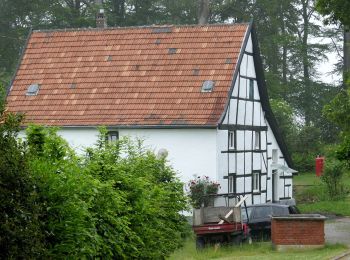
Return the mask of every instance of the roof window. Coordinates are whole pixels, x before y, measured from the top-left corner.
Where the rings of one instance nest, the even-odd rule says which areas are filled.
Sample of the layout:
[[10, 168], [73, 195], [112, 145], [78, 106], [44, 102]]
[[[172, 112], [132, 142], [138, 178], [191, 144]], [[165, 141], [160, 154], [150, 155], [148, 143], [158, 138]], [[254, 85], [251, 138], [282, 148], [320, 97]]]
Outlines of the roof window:
[[37, 95], [40, 87], [40, 85], [36, 83], [37, 84], [31, 84], [28, 88], [26, 94], [28, 96], [33, 96]]
[[201, 92], [212, 92], [215, 84], [215, 81], [210, 80], [206, 80], [205, 82], [204, 80], [202, 87]]
[[177, 50], [176, 48], [169, 48], [168, 53], [169, 54], [176, 54]]

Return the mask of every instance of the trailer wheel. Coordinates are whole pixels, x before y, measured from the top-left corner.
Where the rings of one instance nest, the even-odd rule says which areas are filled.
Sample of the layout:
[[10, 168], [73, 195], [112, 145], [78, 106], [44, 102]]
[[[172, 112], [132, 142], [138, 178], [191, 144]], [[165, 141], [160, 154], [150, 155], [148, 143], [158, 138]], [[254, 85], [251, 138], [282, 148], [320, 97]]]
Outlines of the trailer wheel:
[[242, 235], [234, 235], [236, 236], [232, 237], [231, 242], [232, 245], [241, 245], [242, 243]]
[[196, 237], [196, 248], [197, 250], [201, 250], [204, 249], [205, 245], [205, 239], [202, 237]]

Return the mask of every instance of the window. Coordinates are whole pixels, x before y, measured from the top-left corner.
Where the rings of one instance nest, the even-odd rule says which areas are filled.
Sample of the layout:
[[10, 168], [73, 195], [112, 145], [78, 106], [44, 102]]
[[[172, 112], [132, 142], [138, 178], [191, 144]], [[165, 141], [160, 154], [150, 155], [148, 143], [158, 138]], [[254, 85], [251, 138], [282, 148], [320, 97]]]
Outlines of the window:
[[251, 79], [249, 81], [249, 99], [252, 100], [254, 99], [254, 81], [255, 80]]
[[235, 180], [234, 176], [229, 176], [228, 179], [228, 193], [234, 193], [235, 191]]
[[26, 94], [28, 96], [33, 96], [37, 95], [39, 90], [40, 86], [39, 84], [31, 84], [28, 88]]
[[252, 177], [252, 187], [253, 191], [260, 191], [260, 172], [253, 172]]
[[260, 149], [260, 133], [259, 131], [255, 131], [255, 141], [254, 148], [256, 149]]
[[215, 81], [209, 80], [207, 80], [203, 82], [201, 92], [212, 92], [215, 85]]
[[109, 142], [114, 142], [119, 140], [119, 133], [116, 131], [112, 131], [108, 132], [108, 133], [106, 137], [106, 140]]
[[236, 131], [229, 131], [229, 149], [235, 149], [237, 148], [236, 135]]
[[272, 159], [273, 163], [277, 163], [278, 161], [278, 150], [276, 149], [272, 149]]

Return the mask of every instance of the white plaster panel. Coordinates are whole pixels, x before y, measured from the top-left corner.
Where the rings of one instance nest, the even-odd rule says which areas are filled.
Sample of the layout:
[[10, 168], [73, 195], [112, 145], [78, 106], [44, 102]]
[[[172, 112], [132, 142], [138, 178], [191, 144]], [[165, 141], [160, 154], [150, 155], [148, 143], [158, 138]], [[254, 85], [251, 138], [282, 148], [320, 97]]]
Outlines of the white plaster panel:
[[157, 152], [162, 148], [167, 150], [169, 154], [168, 157], [169, 162], [178, 173], [180, 179], [186, 183], [196, 174], [200, 176], [205, 175], [210, 177], [210, 179], [219, 181], [216, 173], [217, 141], [217, 129], [125, 129], [119, 131], [119, 136], [129, 136], [132, 138], [141, 138], [145, 140], [145, 144], [156, 152]]
[[226, 158], [229, 158], [229, 172], [231, 173], [235, 173], [236, 169], [236, 158], [235, 160], [236, 154], [234, 153], [229, 153], [228, 156], [226, 154]]
[[245, 51], [251, 53], [253, 53], [253, 48], [252, 43], [251, 34], [250, 34], [248, 39]]
[[253, 56], [249, 55], [244, 55], [247, 56], [247, 69], [246, 76], [253, 78], [256, 78], [256, 76], [254, 64], [254, 60]]
[[260, 170], [261, 168], [261, 153], [253, 153], [253, 170]]
[[248, 55], [244, 54], [242, 58], [240, 69], [240, 74], [243, 76], [247, 76], [247, 71], [248, 59]]
[[252, 158], [252, 153], [248, 152], [249, 153], [245, 153], [245, 170], [244, 174], [251, 174], [252, 172], [252, 162], [251, 164]]
[[237, 130], [236, 132], [237, 136], [237, 150], [244, 150], [244, 131]]
[[242, 98], [247, 98], [247, 90], [248, 80], [244, 78], [240, 78], [239, 93], [239, 97]]
[[261, 138], [260, 142], [261, 140], [261, 148], [262, 150], [266, 150], [267, 146], [266, 141], [266, 131], [261, 131], [260, 134]]
[[254, 82], [254, 99], [256, 100], [260, 100], [260, 99], [259, 91], [256, 79]]
[[245, 125], [252, 125], [253, 123], [253, 112], [252, 114], [253, 108], [253, 102], [249, 101], [246, 101], [246, 110]]
[[91, 147], [96, 144], [99, 133], [97, 129], [95, 128], [61, 128], [58, 132], [59, 135], [64, 138], [77, 153], [81, 155], [84, 153], [86, 148]]
[[237, 156], [237, 174], [244, 174], [244, 154], [242, 153], [238, 153]]
[[252, 150], [252, 136], [253, 132], [251, 131], [245, 131], [245, 150]]
[[[217, 155], [216, 137], [217, 133], [216, 129], [120, 129], [116, 129], [119, 133], [119, 137], [127, 136], [133, 138], [139, 138], [144, 139], [144, 145], [157, 153], [162, 148], [167, 149], [169, 163], [177, 172], [181, 180], [186, 183], [192, 178], [194, 174], [201, 175], [207, 175], [213, 180], [218, 180], [216, 165]], [[83, 152], [84, 148], [91, 146], [96, 143], [98, 132], [96, 129], [72, 128], [63, 128], [57, 132], [70, 143], [74, 149], [81, 153]]]
[[239, 100], [238, 103], [239, 101], [238, 112], [238, 124], [243, 125], [244, 123], [245, 117], [244, 119], [245, 115], [245, 101]]
[[237, 178], [237, 193], [243, 193], [244, 191], [244, 178]]
[[230, 96], [234, 97], [238, 97], [239, 80], [240, 79], [239, 74], [238, 72], [238, 76], [235, 82], [234, 88], [232, 92], [232, 95]]
[[261, 107], [260, 102], [254, 102], [254, 125], [256, 126], [260, 126], [261, 122]]
[[236, 122], [237, 105], [238, 101], [237, 99], [232, 99], [230, 103], [229, 109], [230, 113], [231, 114], [227, 115], [227, 118], [229, 122], [229, 124], [235, 124]]
[[254, 195], [254, 204], [261, 204], [262, 203], [261, 200], [261, 195]]

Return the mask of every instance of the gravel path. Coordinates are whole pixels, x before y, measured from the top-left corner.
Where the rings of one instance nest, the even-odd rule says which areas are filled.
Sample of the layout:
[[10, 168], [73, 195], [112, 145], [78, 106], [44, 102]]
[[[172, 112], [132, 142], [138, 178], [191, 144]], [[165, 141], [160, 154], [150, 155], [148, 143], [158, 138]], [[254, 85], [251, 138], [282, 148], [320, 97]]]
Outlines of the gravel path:
[[345, 217], [343, 218], [338, 218], [327, 220], [325, 226], [325, 235], [326, 243], [335, 244], [337, 243], [344, 244], [350, 247], [350, 217]]

